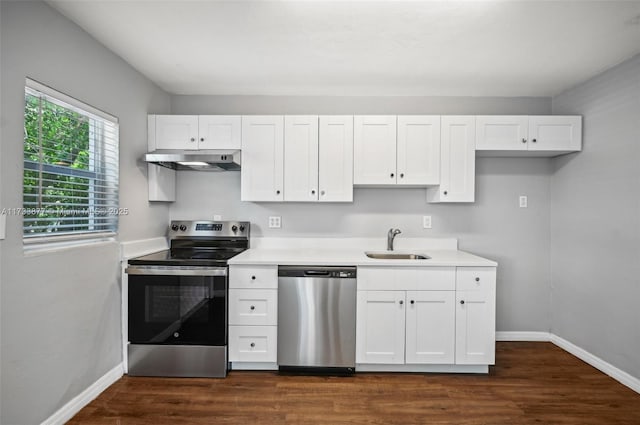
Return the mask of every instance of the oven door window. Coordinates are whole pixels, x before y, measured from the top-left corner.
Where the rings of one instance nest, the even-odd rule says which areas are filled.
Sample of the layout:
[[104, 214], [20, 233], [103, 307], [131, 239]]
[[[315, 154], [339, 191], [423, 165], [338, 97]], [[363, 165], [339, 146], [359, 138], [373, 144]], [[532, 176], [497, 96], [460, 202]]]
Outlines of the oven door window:
[[169, 276], [147, 275], [129, 275], [129, 342], [140, 344], [226, 345], [227, 336], [226, 305], [226, 276]]

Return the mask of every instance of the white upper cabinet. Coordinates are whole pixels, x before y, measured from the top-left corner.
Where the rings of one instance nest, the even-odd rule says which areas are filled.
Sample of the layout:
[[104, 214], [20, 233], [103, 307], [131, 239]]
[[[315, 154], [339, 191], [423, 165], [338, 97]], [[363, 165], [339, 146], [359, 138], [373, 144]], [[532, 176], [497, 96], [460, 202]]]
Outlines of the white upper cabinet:
[[155, 121], [156, 128], [155, 132], [156, 138], [156, 149], [183, 149], [193, 150], [198, 149], [198, 116], [180, 115], [157, 115]]
[[283, 201], [284, 197], [283, 164], [284, 154], [284, 116], [242, 116], [242, 146], [241, 189], [241, 201]]
[[155, 115], [155, 141], [156, 149], [194, 150], [199, 149], [241, 149], [241, 116], [175, 115]]
[[285, 116], [284, 121], [284, 201], [316, 201], [318, 197], [318, 116]]
[[440, 186], [427, 189], [427, 201], [436, 203], [441, 202], [474, 202], [475, 186], [475, 116], [441, 116], [441, 157]]
[[526, 116], [476, 116], [476, 150], [500, 150], [527, 151], [527, 145], [529, 118]]
[[232, 149], [236, 150], [241, 148], [241, 116], [211, 115], [199, 116], [199, 132], [198, 145], [199, 149]]
[[440, 116], [397, 116], [397, 153], [396, 182], [400, 185], [407, 185], [426, 186], [439, 184], [440, 178]]
[[378, 185], [395, 184], [396, 180], [396, 116], [354, 116], [354, 185]]
[[353, 202], [353, 116], [319, 116], [319, 123], [319, 202]]
[[582, 116], [529, 116], [529, 150], [532, 151], [568, 152], [581, 150], [582, 140]]
[[582, 120], [580, 116], [478, 116], [476, 124], [477, 133], [476, 148], [479, 156], [555, 156], [566, 153], [580, 151], [582, 142], [581, 128]]

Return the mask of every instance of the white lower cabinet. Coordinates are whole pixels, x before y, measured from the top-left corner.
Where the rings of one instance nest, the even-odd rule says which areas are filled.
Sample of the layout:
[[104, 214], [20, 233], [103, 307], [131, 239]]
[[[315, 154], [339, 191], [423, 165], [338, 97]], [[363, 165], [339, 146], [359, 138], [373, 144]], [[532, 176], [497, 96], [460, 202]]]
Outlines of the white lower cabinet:
[[277, 369], [277, 266], [251, 265], [231, 266], [229, 274], [229, 340], [228, 344], [229, 358], [233, 369]]
[[495, 364], [495, 289], [496, 269], [491, 267], [459, 267], [457, 271], [456, 314], [456, 364]]
[[418, 268], [388, 267], [358, 267], [358, 278], [356, 352], [356, 362], [366, 370], [368, 365], [374, 365], [378, 371], [421, 371], [428, 365], [440, 367], [439, 371], [455, 371], [486, 372], [486, 366], [495, 363], [495, 287], [496, 267], [430, 267]]
[[406, 320], [406, 344], [405, 363], [410, 364], [454, 364], [455, 328], [455, 293], [451, 291], [407, 291]]
[[404, 305], [405, 291], [358, 291], [357, 296], [356, 363], [393, 364], [404, 364], [405, 335], [405, 310]]

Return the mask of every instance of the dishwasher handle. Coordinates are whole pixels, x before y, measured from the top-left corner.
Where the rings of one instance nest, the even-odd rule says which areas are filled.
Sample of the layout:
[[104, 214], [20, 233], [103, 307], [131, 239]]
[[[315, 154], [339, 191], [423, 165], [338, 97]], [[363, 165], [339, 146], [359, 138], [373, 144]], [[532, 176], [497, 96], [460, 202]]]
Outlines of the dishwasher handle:
[[278, 266], [278, 277], [285, 277], [328, 278], [352, 278], [350, 279], [356, 278], [357, 270], [355, 266]]

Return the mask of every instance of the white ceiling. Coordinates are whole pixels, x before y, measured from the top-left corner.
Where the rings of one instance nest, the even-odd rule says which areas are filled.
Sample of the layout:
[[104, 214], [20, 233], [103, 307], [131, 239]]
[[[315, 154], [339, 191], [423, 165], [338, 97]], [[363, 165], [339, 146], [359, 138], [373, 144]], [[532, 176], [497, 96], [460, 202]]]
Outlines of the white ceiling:
[[168, 92], [176, 94], [306, 95], [552, 96], [640, 52], [640, 1], [376, 1], [195, 1], [49, 0], [50, 4]]

